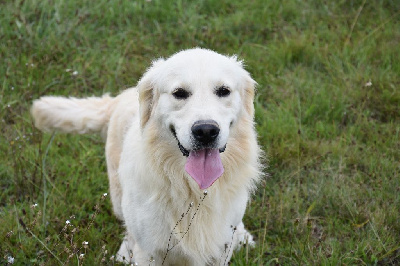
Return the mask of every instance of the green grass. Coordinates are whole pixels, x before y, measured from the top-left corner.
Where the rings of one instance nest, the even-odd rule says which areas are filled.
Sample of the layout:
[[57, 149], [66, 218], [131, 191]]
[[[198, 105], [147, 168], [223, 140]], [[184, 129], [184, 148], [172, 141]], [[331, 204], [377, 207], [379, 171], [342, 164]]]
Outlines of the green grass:
[[[29, 112], [32, 100], [44, 95], [91, 96], [110, 92], [114, 95], [128, 86], [134, 86], [154, 58], [170, 55], [179, 50], [198, 46], [212, 49], [224, 54], [238, 54], [258, 84], [256, 104], [256, 117], [259, 140], [269, 158], [268, 177], [261, 183], [250, 204], [244, 219], [247, 226], [257, 239], [257, 247], [234, 253], [233, 265], [339, 265], [398, 265], [400, 261], [400, 8], [398, 1], [263, 1], [210, 1], [145, 1], [31, 0], [31, 1], [0, 1], [0, 116], [1, 120], [0, 153], [0, 264], [5, 264], [10, 255], [18, 265], [37, 264], [55, 265], [68, 260], [69, 253], [86, 254], [82, 262], [75, 255], [69, 259], [69, 264], [111, 264], [110, 256], [116, 253], [122, 238], [123, 226], [113, 217], [109, 198], [101, 199], [108, 188], [103, 144], [99, 136], [44, 135], [33, 127]], [[89, 247], [83, 248], [82, 241], [89, 241]], [[73, 225], [65, 229], [67, 219]]]

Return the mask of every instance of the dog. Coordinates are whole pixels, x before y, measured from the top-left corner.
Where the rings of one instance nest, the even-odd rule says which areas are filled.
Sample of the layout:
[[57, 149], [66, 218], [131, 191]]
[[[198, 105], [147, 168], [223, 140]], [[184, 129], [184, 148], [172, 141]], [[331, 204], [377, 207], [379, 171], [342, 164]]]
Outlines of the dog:
[[262, 151], [258, 145], [254, 122], [254, 97], [256, 83], [236, 56], [224, 56], [208, 49], [195, 48], [181, 51], [166, 59], [162, 58], [155, 60], [139, 81], [136, 88], [127, 89], [114, 98], [109, 96], [81, 98], [46, 96], [34, 101], [31, 111], [36, 127], [47, 132], [57, 131], [82, 134], [100, 132], [104, 138], [111, 199], [114, 213], [126, 226], [126, 235], [117, 254], [119, 260], [140, 265], [216, 265], [227, 265], [234, 250], [245, 244], [254, 245], [253, 237], [244, 227], [242, 220], [249, 199], [262, 175]]

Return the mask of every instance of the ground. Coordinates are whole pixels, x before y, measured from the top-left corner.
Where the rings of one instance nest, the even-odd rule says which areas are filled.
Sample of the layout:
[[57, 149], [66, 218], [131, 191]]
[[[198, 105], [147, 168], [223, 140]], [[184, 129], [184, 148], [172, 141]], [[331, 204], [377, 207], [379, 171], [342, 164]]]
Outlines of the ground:
[[44, 95], [99, 96], [109, 91], [113, 96], [125, 88], [135, 85], [152, 60], [187, 48], [204, 47], [225, 54], [236, 54], [245, 61], [246, 68], [257, 82], [256, 118], [259, 141], [266, 153], [266, 175], [250, 202], [244, 221], [257, 243], [255, 249], [245, 248], [234, 254], [232, 265], [302, 264], [307, 265], [369, 264], [396, 265], [400, 264], [400, 48], [400, 14], [398, 1], [272, 1], [206, 0], [202, 1], [120, 0], [18, 1], [0, 1], [0, 91], [0, 155], [0, 263], [29, 264], [113, 264], [112, 256], [117, 252], [124, 229], [112, 214], [108, 190], [103, 142], [99, 136], [81, 136], [42, 134], [33, 127], [29, 111], [32, 100]]

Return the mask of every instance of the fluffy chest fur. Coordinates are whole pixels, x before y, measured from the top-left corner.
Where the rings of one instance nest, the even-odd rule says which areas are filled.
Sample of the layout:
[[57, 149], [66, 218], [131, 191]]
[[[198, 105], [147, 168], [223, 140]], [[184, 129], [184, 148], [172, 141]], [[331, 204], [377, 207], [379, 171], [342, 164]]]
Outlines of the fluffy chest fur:
[[[186, 257], [198, 262], [209, 262], [224, 259], [229, 255], [226, 246], [231, 246], [234, 232], [233, 228], [240, 223], [245, 210], [249, 189], [252, 181], [252, 167], [244, 167], [242, 171], [227, 168], [224, 174], [206, 193], [198, 188], [198, 186], [184, 170], [184, 163], [185, 159], [178, 150], [171, 150], [169, 143], [163, 143], [158, 137], [155, 124], [149, 124], [145, 131], [140, 131], [138, 123], [133, 123], [131, 128], [127, 132], [121, 159], [119, 175], [123, 191], [122, 208], [126, 227], [138, 244], [147, 251], [149, 258], [162, 254], [175, 258], [180, 257]], [[227, 151], [222, 158], [226, 163], [230, 158], [229, 154], [236, 149], [227, 147]], [[251, 164], [238, 160], [231, 163], [247, 165]], [[237, 176], [239, 176], [242, 182], [238, 182]]]

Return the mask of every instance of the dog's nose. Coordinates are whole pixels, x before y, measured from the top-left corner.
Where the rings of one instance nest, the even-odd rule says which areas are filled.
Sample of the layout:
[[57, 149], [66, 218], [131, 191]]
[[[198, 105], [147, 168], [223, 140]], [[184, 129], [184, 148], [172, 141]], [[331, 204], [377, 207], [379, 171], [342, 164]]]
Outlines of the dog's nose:
[[201, 120], [194, 123], [191, 129], [192, 133], [196, 140], [205, 145], [209, 144], [215, 140], [218, 136], [220, 131], [218, 124], [213, 120]]

